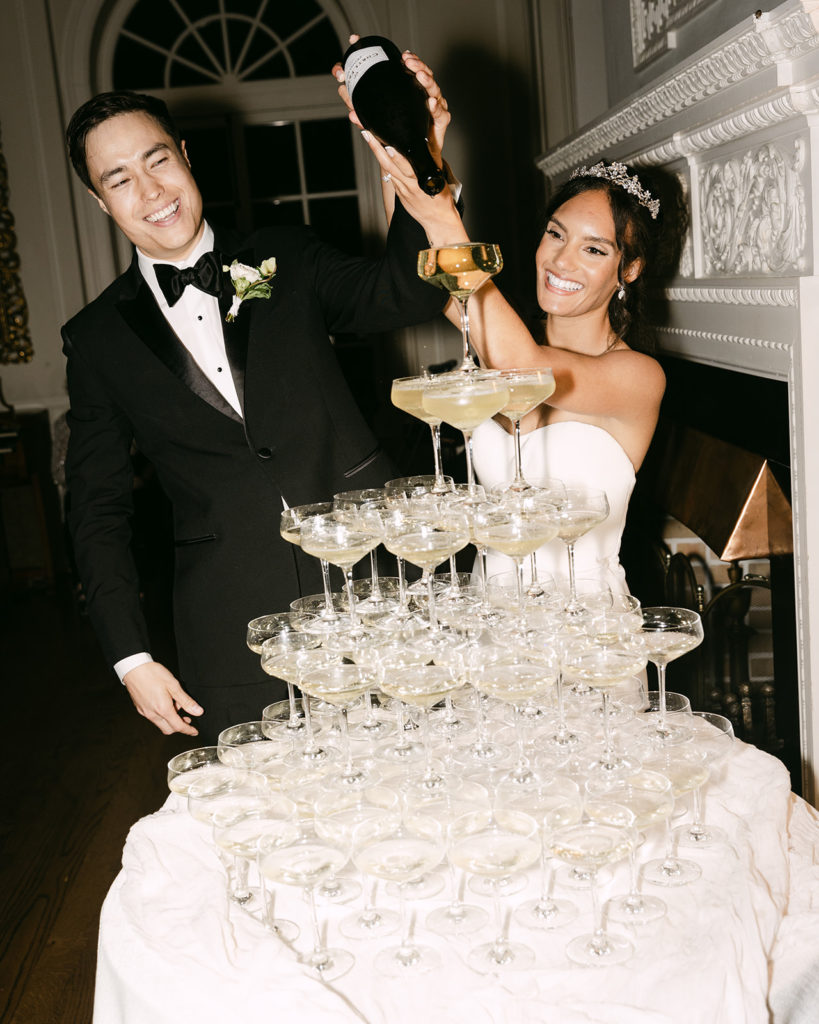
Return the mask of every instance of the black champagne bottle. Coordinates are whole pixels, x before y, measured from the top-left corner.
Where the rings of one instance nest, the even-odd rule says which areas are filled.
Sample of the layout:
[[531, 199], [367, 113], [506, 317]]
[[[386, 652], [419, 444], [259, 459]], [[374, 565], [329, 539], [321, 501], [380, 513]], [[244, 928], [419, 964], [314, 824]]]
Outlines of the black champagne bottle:
[[446, 185], [445, 172], [435, 164], [427, 145], [431, 118], [427, 106], [427, 94], [404, 64], [400, 50], [388, 39], [378, 36], [367, 36], [350, 45], [342, 60], [348, 92], [355, 111], [363, 127], [373, 133], [382, 144], [391, 146], [408, 159], [423, 191], [430, 195], [438, 194]]

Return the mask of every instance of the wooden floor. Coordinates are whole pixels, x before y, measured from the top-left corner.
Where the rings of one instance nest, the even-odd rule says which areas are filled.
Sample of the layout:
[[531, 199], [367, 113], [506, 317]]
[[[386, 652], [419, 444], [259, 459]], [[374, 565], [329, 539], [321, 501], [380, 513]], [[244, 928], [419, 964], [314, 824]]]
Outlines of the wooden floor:
[[40, 590], [16, 595], [10, 603], [0, 602], [0, 740], [2, 780], [0, 826], [0, 1022], [11, 1024], [85, 1024], [92, 1019], [97, 930], [101, 903], [119, 869], [122, 846], [131, 823], [160, 807], [166, 796], [165, 763], [175, 753], [192, 745], [188, 737], [164, 737], [135, 712], [126, 693], [103, 663], [87, 619], [80, 615], [67, 584], [54, 595]]

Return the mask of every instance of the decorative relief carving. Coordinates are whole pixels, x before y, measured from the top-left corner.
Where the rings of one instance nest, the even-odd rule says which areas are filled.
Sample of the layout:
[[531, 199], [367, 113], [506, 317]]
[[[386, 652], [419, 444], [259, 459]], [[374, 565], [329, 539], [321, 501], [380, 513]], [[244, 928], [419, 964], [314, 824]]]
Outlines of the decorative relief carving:
[[777, 145], [769, 144], [736, 158], [712, 164], [702, 171], [699, 180], [703, 266], [705, 275], [728, 275], [748, 273], [779, 274], [805, 270], [806, 214], [805, 192], [799, 177], [805, 163], [805, 145], [800, 138], [794, 142], [792, 156], [787, 156]]
[[17, 254], [13, 217], [9, 209], [9, 196], [7, 170], [5, 161], [0, 148], [0, 364], [25, 363], [32, 359], [33, 351], [28, 329], [28, 311], [19, 275], [19, 258]]
[[797, 293], [795, 289], [783, 288], [766, 289], [762, 288], [733, 288], [674, 287], [666, 289], [665, 293], [667, 300], [678, 302], [713, 303], [721, 304], [778, 307], [797, 307]]
[[661, 326], [657, 329], [663, 334], [709, 341], [718, 344], [725, 344], [736, 345], [744, 347], [789, 353], [793, 347], [792, 342], [779, 341], [771, 339], [745, 337], [686, 328]]
[[696, 12], [714, 2], [714, 0], [631, 0], [630, 6], [633, 65], [637, 69], [668, 49], [668, 32], [691, 17]]
[[[711, 52], [658, 80], [652, 87], [563, 145], [556, 147], [537, 164], [547, 177], [552, 178], [606, 152], [617, 150], [617, 158], [645, 164], [663, 164], [695, 152], [702, 151], [819, 108], [819, 87], [812, 83], [807, 87], [783, 88], [781, 94], [696, 131], [678, 133], [654, 148], [629, 155], [623, 153], [622, 144], [652, 126], [669, 119], [705, 99], [768, 68], [779, 60], [788, 61], [819, 47], [819, 37], [811, 19], [800, 6], [787, 12], [775, 21], [764, 14], [749, 27], [742, 29], [719, 50]], [[786, 40], [791, 40], [792, 50], [787, 49]]]

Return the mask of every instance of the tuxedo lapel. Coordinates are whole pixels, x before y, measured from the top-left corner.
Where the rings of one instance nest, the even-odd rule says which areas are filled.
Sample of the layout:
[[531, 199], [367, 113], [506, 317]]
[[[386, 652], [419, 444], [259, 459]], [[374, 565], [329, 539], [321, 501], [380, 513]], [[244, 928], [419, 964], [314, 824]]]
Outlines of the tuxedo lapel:
[[119, 313], [134, 332], [166, 366], [177, 377], [193, 392], [219, 412], [238, 423], [243, 423], [242, 419], [205, 375], [165, 319], [139, 269], [135, 258], [130, 269], [130, 283], [133, 287], [131, 294], [122, 298], [116, 303]]
[[[226, 317], [231, 305], [234, 294], [233, 287], [229, 283], [219, 296], [219, 304], [225, 348], [233, 379], [242, 409], [245, 403], [245, 376], [247, 361], [250, 319], [250, 309], [243, 305], [232, 322], [227, 322]], [[235, 259], [242, 263], [249, 263], [254, 257], [251, 249], [226, 257], [226, 265]]]

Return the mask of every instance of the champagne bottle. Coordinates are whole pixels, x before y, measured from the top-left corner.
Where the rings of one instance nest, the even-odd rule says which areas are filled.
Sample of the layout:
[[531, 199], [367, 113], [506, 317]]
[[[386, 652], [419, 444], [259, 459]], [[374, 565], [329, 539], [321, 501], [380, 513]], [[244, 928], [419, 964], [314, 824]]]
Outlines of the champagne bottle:
[[391, 146], [408, 159], [423, 191], [430, 195], [438, 194], [446, 185], [445, 172], [435, 164], [427, 145], [430, 121], [426, 92], [403, 63], [401, 52], [390, 40], [379, 36], [365, 36], [349, 47], [342, 61], [348, 94], [361, 124], [384, 144]]

